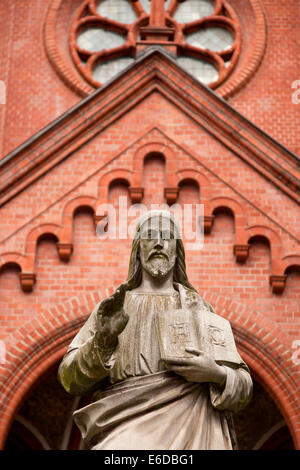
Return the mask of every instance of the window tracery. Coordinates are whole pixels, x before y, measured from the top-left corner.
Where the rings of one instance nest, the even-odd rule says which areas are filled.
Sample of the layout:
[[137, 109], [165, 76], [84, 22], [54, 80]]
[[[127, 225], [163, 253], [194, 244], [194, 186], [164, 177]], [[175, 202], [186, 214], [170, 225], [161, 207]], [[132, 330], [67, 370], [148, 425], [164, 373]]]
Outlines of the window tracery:
[[[96, 88], [102, 85], [133, 62], [139, 51], [151, 44], [157, 44], [171, 48], [179, 65], [185, 69], [201, 82], [211, 87], [215, 88], [225, 81], [232, 71], [237, 61], [241, 44], [241, 32], [235, 13], [226, 0], [166, 0], [152, 0], [153, 6], [149, 0], [85, 0], [75, 16], [72, 24], [70, 45], [73, 59], [82, 76], [92, 85]], [[163, 8], [162, 12], [157, 12], [158, 8]]]

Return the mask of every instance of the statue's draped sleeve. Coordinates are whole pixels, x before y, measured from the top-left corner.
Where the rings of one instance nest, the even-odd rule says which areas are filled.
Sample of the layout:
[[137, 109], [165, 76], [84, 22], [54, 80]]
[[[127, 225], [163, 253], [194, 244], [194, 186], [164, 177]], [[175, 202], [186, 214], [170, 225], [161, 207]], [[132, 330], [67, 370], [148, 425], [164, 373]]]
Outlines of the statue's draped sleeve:
[[252, 394], [252, 381], [249, 372], [242, 367], [224, 366], [226, 373], [226, 383], [223, 389], [212, 383], [209, 384], [210, 398], [213, 407], [219, 410], [224, 410], [237, 412], [243, 409], [250, 401]]
[[100, 349], [98, 339], [99, 333], [97, 325], [97, 312], [100, 304], [97, 304], [87, 321], [73, 340], [59, 367], [58, 374], [58, 378], [61, 384], [67, 392], [76, 395], [82, 395], [93, 390], [96, 385], [109, 375], [111, 367], [111, 356], [113, 351], [105, 351]]

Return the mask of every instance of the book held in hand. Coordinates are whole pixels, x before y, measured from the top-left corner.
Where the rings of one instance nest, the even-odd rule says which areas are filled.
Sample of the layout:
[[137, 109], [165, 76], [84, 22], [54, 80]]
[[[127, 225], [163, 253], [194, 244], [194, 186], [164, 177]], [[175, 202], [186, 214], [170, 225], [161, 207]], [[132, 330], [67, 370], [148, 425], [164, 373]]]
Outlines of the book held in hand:
[[178, 358], [193, 357], [193, 355], [185, 350], [187, 348], [199, 348], [196, 326], [193, 317], [193, 313], [187, 309], [176, 309], [176, 310], [165, 312], [166, 311], [157, 312], [156, 321], [160, 350], [162, 359]]

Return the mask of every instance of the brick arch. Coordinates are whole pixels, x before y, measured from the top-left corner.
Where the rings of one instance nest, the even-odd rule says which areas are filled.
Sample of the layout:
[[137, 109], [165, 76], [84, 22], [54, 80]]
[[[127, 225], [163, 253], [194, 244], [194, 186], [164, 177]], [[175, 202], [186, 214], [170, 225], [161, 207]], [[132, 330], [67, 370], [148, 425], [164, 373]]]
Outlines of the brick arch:
[[6, 267], [11, 266], [15, 266], [19, 267], [21, 271], [24, 269], [25, 256], [20, 253], [16, 252], [10, 252], [0, 255], [0, 272]]
[[255, 226], [247, 227], [248, 237], [247, 243], [252, 237], [263, 237], [269, 242], [271, 254], [271, 266], [272, 274], [276, 275], [281, 274], [282, 270], [282, 260], [281, 262], [282, 254], [282, 243], [280, 238], [278, 234], [274, 230], [269, 227], [261, 225], [257, 225]]
[[271, 247], [271, 245], [278, 247], [279, 245], [281, 248], [281, 240], [278, 234], [272, 229], [271, 228], [264, 225], [254, 225], [256, 226], [251, 226], [246, 229], [249, 233], [249, 239], [252, 237], [258, 236], [262, 236], [266, 238], [269, 242]]
[[106, 173], [100, 178], [98, 185], [98, 199], [97, 203], [101, 204], [108, 202], [108, 194], [109, 188], [114, 181], [118, 180], [122, 180], [127, 182], [129, 187], [133, 186], [132, 185], [132, 172], [128, 170], [124, 169], [120, 169], [116, 170], [113, 170]]
[[59, 12], [63, 2], [63, 0], [52, 0], [49, 6], [44, 27], [44, 35], [45, 47], [48, 59], [56, 72], [61, 77], [68, 87], [76, 91], [79, 95], [84, 97], [95, 90], [85, 82], [73, 66], [67, 63], [61, 52], [58, 44], [56, 40], [56, 25]]
[[286, 273], [286, 272], [289, 268], [296, 267], [300, 268], [300, 256], [298, 255], [288, 255], [282, 258], [282, 268], [284, 273]]
[[194, 181], [198, 184], [200, 193], [200, 200], [204, 207], [204, 215], [209, 216], [211, 212], [210, 199], [211, 201], [211, 183], [207, 175], [195, 170], [181, 170], [177, 172], [178, 178], [178, 186], [185, 180], [190, 180]]
[[300, 270], [300, 256], [298, 255], [288, 255], [282, 258], [282, 275], [286, 280], [289, 275], [292, 268], [295, 269]]
[[59, 235], [60, 226], [57, 224], [41, 224], [32, 229], [28, 234], [26, 238], [25, 245], [25, 260], [24, 271], [29, 272], [34, 272], [34, 268], [36, 255], [36, 248], [39, 241], [42, 237], [48, 235], [52, 235], [59, 239]]
[[143, 171], [145, 159], [152, 155], [160, 155], [163, 157], [165, 164], [165, 175], [166, 179], [165, 183], [164, 194], [167, 204], [171, 205], [176, 202], [178, 194], [178, 189], [177, 185], [178, 179], [176, 172], [177, 168], [177, 163], [176, 156], [172, 149], [163, 141], [157, 141], [145, 144], [138, 148], [133, 157], [133, 171], [132, 186], [130, 191], [133, 204], [134, 202], [140, 203], [144, 195], [143, 178]]
[[59, 243], [67, 243], [72, 244], [73, 219], [75, 211], [83, 207], [88, 207], [94, 211], [95, 210], [96, 198], [92, 196], [79, 196], [67, 202], [63, 210], [62, 219], [62, 225], [61, 229], [59, 233]]
[[144, 161], [147, 156], [151, 154], [160, 154], [164, 157], [166, 166], [166, 188], [172, 188], [177, 186], [177, 180], [176, 171], [177, 167], [176, 156], [172, 149], [162, 141], [158, 141], [145, 144], [140, 147], [139, 148], [134, 155], [133, 160], [133, 187], [142, 187], [143, 183], [142, 178]]
[[230, 197], [214, 197], [210, 202], [211, 217], [214, 217], [217, 210], [220, 209], [224, 209], [229, 210], [232, 215], [234, 219], [235, 239], [235, 243], [233, 247], [233, 251], [236, 258], [237, 262], [243, 262], [247, 259], [249, 251], [249, 246], [247, 242], [247, 234], [246, 230], [247, 224], [247, 213], [245, 207], [241, 205], [238, 201]]
[[[16, 330], [13, 336], [15, 343], [8, 346], [7, 357], [7, 363], [3, 368], [3, 378], [0, 393], [0, 400], [2, 404], [0, 415], [0, 448], [3, 448], [10, 426], [19, 407], [27, 394], [31, 389], [38, 378], [51, 366], [60, 359], [65, 352], [67, 347], [94, 307], [104, 297], [99, 290], [68, 301], [41, 313], [26, 325]], [[300, 440], [296, 433], [299, 428], [299, 413], [296, 406], [297, 398], [297, 385], [293, 377], [297, 377], [295, 368], [289, 359], [291, 354], [287, 346], [288, 337], [272, 321], [265, 318], [260, 312], [251, 310], [244, 305], [223, 296], [218, 296], [204, 292], [203, 296], [207, 301], [211, 302], [218, 313], [230, 320], [236, 337], [237, 345], [244, 359], [250, 366], [258, 380], [263, 383], [282, 413], [293, 437], [296, 448], [300, 449]], [[105, 293], [105, 297], [110, 295], [114, 288]]]
[[[192, 203], [195, 204], [195, 203], [200, 204], [200, 189], [199, 182], [194, 178], [182, 178], [178, 183], [178, 194], [176, 204], [179, 204], [179, 201], [181, 196], [186, 190], [188, 187], [188, 191], [189, 195], [191, 190], [193, 194], [193, 198]], [[180, 205], [185, 204], [186, 204], [186, 201], [181, 201]], [[204, 214], [206, 209], [204, 204]]]
[[239, 240], [240, 244], [244, 242], [244, 231], [247, 225], [247, 213], [245, 207], [241, 205], [241, 203], [232, 198], [228, 197], [215, 197], [210, 200], [211, 209], [211, 213], [215, 212], [218, 208], [224, 208], [229, 209], [232, 213], [234, 217], [236, 236]]

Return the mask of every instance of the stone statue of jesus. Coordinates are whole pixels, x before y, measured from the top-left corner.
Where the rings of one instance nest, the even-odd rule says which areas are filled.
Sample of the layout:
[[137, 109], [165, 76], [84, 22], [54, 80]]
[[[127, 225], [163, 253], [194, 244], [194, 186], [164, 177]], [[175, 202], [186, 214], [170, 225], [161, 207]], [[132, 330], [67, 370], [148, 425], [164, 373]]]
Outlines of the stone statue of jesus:
[[111, 296], [97, 305], [84, 325], [72, 342], [60, 365], [58, 374], [60, 382], [67, 392], [78, 396], [95, 391], [92, 403], [74, 413], [74, 419], [87, 445], [94, 450], [178, 450], [231, 449], [236, 448], [236, 443], [231, 412], [236, 412], [248, 405], [252, 392], [252, 382], [247, 365], [238, 354], [229, 322], [215, 313], [212, 307], [200, 297], [187, 278], [184, 249], [178, 225], [172, 214], [167, 211], [149, 211], [139, 220], [132, 246], [128, 277]]

